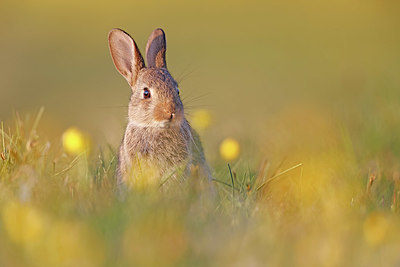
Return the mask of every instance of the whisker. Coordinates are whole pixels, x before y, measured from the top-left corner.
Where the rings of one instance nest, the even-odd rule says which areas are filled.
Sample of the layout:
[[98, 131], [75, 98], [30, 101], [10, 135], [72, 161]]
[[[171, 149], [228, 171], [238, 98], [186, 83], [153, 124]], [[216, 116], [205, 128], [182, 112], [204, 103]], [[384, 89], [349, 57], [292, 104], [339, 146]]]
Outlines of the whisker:
[[176, 80], [178, 83], [179, 84], [186, 79], [189, 75], [193, 74], [196, 70], [195, 69], [189, 70], [191, 71], [188, 71], [189, 67], [193, 64], [191, 63], [189, 63], [184, 69], [177, 77]]
[[97, 108], [103, 109], [107, 109], [120, 108], [127, 108], [130, 106], [126, 105], [122, 105], [120, 106], [98, 106]]
[[188, 110], [193, 109], [197, 109], [202, 108], [205, 109], [203, 108], [212, 109], [215, 107], [211, 105], [188, 105], [190, 106], [185, 106], [185, 109], [190, 109]]
[[198, 96], [193, 97], [188, 95], [183, 97], [182, 99], [181, 97], [181, 99], [185, 104], [201, 100], [205, 98], [211, 94], [203, 94]]

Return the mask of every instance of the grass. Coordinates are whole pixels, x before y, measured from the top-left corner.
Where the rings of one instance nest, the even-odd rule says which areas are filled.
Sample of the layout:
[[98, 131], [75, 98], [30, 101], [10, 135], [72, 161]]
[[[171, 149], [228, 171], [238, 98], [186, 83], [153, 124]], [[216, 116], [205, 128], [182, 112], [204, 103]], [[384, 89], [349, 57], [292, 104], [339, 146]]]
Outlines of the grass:
[[13, 125], [1, 125], [0, 194], [0, 266], [249, 266], [389, 266], [398, 264], [400, 244], [399, 218], [400, 177], [398, 172], [372, 168], [365, 174], [347, 135], [343, 134], [341, 144], [325, 150], [319, 157], [305, 157], [303, 162], [292, 163], [283, 161], [277, 165], [265, 160], [253, 169], [243, 159], [231, 165], [214, 162], [216, 195], [212, 197], [198, 189], [194, 180], [180, 186], [171, 184], [161, 190], [145, 189], [135, 190], [122, 198], [118, 193], [114, 174], [117, 162], [115, 150], [110, 147], [103, 148], [91, 155], [84, 153], [77, 156], [70, 156], [64, 152], [60, 142], [50, 142], [41, 137], [39, 122], [44, 110], [34, 118], [15, 116]]

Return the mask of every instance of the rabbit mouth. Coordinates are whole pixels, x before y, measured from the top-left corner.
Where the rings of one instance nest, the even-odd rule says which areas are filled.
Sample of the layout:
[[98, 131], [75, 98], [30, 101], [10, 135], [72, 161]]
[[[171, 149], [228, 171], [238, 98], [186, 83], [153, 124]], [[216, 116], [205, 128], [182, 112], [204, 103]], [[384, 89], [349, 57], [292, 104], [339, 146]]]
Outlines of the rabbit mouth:
[[182, 118], [182, 112], [179, 110], [175, 109], [175, 107], [168, 109], [164, 108], [164, 105], [159, 105], [161, 106], [157, 106], [154, 112], [154, 119], [160, 126], [161, 127], [166, 128], [170, 128], [181, 124]]
[[158, 124], [159, 122], [159, 127], [161, 128], [165, 128], [167, 129], [176, 127], [180, 125], [181, 124], [177, 121], [179, 120], [172, 119], [171, 120], [167, 120], [159, 121]]
[[181, 121], [173, 119], [175, 120], [165, 120], [159, 121], [155, 120], [149, 123], [132, 120], [129, 123], [130, 126], [138, 128], [159, 128], [168, 129], [178, 127], [180, 126], [180, 122]]

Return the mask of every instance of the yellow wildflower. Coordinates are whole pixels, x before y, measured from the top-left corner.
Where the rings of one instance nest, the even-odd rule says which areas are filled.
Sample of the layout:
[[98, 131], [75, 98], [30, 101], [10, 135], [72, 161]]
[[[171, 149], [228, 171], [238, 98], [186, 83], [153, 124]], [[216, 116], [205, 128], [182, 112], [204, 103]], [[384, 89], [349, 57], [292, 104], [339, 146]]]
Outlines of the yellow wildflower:
[[2, 217], [5, 229], [8, 234], [9, 238], [16, 243], [20, 244], [24, 246], [29, 246], [35, 244], [42, 236], [44, 228], [44, 224], [41, 216], [38, 211], [28, 205], [24, 205], [14, 201], [10, 201], [5, 204], [2, 213]]
[[199, 109], [194, 112], [191, 122], [191, 124], [195, 130], [202, 131], [208, 128], [210, 125], [212, 121], [212, 119], [211, 115], [209, 111], [204, 109]]
[[220, 145], [220, 153], [221, 157], [227, 161], [235, 160], [238, 156], [240, 152], [240, 146], [238, 142], [235, 139], [231, 138], [227, 138], [223, 140], [223, 141]]
[[89, 146], [87, 145], [89, 144], [88, 140], [80, 130], [74, 127], [71, 127], [66, 130], [63, 134], [62, 139], [63, 143], [63, 147], [66, 152], [71, 155], [77, 155], [87, 150]]
[[384, 240], [387, 234], [389, 226], [389, 222], [387, 218], [382, 213], [374, 212], [369, 215], [365, 221], [363, 225], [364, 235], [364, 237], [366, 241], [369, 245], [374, 246], [381, 244]]

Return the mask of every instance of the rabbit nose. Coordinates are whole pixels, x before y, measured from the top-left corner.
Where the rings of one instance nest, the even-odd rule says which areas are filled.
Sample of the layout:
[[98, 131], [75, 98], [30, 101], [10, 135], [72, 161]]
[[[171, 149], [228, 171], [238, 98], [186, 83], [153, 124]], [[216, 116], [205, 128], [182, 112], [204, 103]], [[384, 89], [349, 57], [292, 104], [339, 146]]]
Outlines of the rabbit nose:
[[166, 113], [168, 117], [168, 121], [169, 119], [170, 121], [175, 118], [176, 114], [175, 108], [173, 107], [169, 108], [171, 109], [166, 110]]
[[170, 104], [162, 103], [164, 104], [157, 105], [155, 109], [155, 119], [158, 121], [163, 121], [168, 120], [166, 121], [171, 121], [176, 118], [176, 108], [174, 104]]
[[171, 104], [167, 105], [166, 111], [169, 117], [169, 120], [171, 120], [175, 117], [176, 109], [175, 105], [173, 103], [169, 103]]

